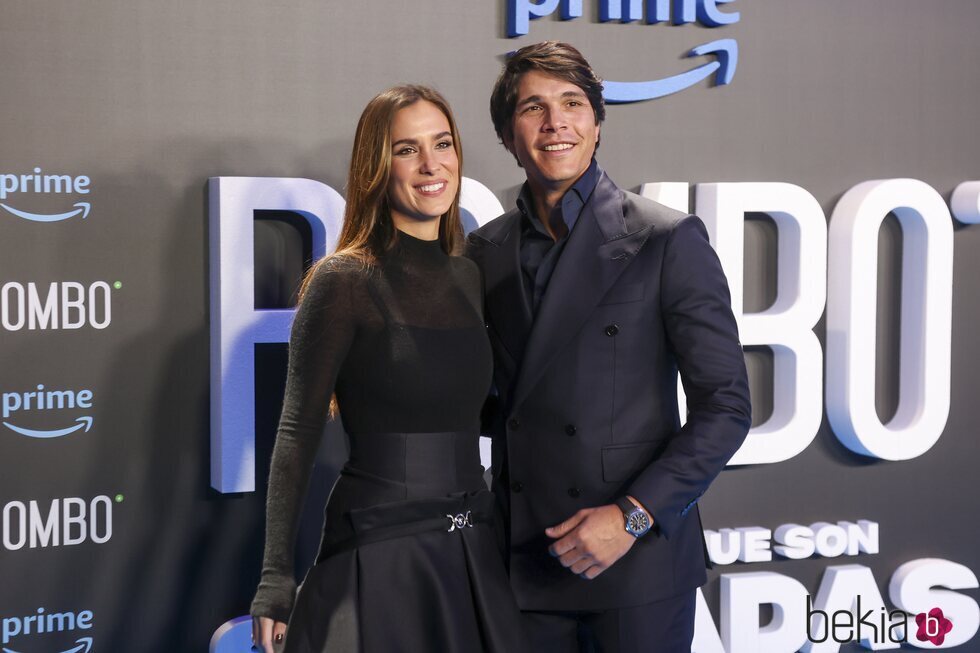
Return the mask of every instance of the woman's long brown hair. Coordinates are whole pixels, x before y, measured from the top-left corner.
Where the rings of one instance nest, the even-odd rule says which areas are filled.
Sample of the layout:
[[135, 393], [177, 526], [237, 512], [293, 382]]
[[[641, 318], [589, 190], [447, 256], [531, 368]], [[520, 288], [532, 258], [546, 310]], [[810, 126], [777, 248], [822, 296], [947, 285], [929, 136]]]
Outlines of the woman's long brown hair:
[[323, 258], [308, 270], [300, 287], [299, 296], [301, 302], [311, 278], [318, 267], [337, 257], [349, 258], [370, 265], [393, 246], [397, 238], [397, 230], [392, 221], [388, 203], [387, 190], [391, 168], [391, 126], [398, 111], [419, 101], [426, 101], [435, 105], [446, 117], [449, 123], [454, 147], [460, 165], [457, 177], [460, 181], [450, 208], [440, 219], [439, 238], [443, 250], [448, 254], [456, 254], [463, 237], [459, 208], [463, 155], [457, 127], [449, 104], [441, 94], [429, 87], [418, 85], [401, 85], [386, 90], [374, 97], [365, 108], [359, 120], [354, 140], [346, 189], [347, 196], [343, 227], [334, 253]]

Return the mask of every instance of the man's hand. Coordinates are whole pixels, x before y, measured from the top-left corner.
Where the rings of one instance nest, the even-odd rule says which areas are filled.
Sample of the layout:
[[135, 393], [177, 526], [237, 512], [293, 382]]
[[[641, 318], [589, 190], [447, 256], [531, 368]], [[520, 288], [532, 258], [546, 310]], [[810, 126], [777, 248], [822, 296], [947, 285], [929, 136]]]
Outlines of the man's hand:
[[635, 542], [635, 537], [625, 531], [623, 512], [614, 504], [580, 510], [570, 518], [558, 525], [546, 529], [546, 535], [557, 540], [550, 545], [549, 551], [553, 556], [558, 557], [562, 565], [583, 578], [591, 580], [603, 572], [628, 552]]

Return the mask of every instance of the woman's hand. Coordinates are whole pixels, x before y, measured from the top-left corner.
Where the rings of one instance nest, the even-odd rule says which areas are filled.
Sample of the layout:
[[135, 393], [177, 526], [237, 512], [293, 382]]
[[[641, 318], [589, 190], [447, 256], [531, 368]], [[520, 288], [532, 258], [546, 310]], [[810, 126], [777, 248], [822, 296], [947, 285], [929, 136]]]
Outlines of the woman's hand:
[[253, 649], [266, 653], [275, 653], [275, 651], [280, 650], [284, 640], [287, 624], [267, 617], [256, 617], [252, 616], [252, 639]]

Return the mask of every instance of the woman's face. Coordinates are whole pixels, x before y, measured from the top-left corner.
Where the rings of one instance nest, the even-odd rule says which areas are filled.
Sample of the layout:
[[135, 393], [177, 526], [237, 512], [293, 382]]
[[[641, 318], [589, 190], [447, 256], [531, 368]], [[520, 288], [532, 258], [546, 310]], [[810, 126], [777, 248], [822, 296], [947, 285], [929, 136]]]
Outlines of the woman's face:
[[394, 226], [413, 233], [413, 223], [437, 220], [448, 211], [455, 197], [459, 183], [459, 164], [448, 119], [436, 105], [423, 99], [397, 111], [391, 126], [392, 158], [391, 172], [387, 190], [388, 200]]

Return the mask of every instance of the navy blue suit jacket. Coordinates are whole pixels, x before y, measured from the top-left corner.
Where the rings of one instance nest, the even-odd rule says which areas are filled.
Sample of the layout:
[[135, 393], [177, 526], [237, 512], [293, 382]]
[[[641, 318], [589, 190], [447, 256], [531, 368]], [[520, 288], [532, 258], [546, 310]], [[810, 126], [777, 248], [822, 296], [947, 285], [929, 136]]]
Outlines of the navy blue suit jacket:
[[[502, 510], [511, 583], [522, 610], [598, 610], [639, 605], [694, 589], [706, 580], [702, 532], [696, 502], [744, 440], [752, 421], [746, 373], [726, 279], [701, 221], [619, 188], [603, 172], [591, 199], [570, 236], [533, 321], [522, 281], [519, 257], [521, 214], [516, 208], [475, 231], [468, 238], [467, 253], [483, 270], [488, 328], [495, 356], [496, 417], [493, 423], [493, 487]], [[637, 498], [654, 516], [658, 530], [640, 539], [625, 556], [593, 581], [578, 578], [548, 554], [545, 528], [560, 523], [580, 509], [608, 504], [627, 493]], [[679, 369], [687, 397], [688, 419], [682, 428], [678, 416], [676, 378]]]

